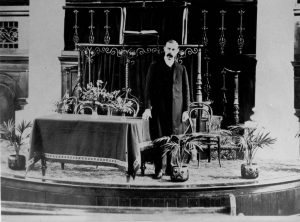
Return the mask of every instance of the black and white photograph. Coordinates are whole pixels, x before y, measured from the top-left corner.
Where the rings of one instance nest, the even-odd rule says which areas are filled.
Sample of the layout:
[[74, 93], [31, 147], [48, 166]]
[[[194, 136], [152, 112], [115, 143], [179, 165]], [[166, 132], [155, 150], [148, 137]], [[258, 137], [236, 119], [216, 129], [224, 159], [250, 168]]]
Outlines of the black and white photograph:
[[300, 217], [300, 0], [0, 0], [0, 96], [1, 222], [27, 221], [37, 222], [68, 221], [204, 221], [298, 221]]

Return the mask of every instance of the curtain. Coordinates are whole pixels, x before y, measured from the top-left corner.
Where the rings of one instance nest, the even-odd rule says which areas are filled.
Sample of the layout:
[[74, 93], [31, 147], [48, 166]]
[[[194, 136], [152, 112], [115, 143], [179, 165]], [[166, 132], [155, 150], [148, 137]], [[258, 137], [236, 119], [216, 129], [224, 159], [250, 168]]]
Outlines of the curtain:
[[[91, 81], [95, 84], [97, 80], [101, 80], [107, 83], [106, 88], [111, 91], [125, 88], [125, 72], [126, 58], [104, 53], [100, 53], [95, 55], [91, 64]], [[151, 63], [158, 59], [162, 56], [155, 53], [150, 53], [148, 54], [140, 55], [130, 60], [129, 64], [128, 77], [128, 87], [132, 90], [132, 94], [138, 98], [141, 104], [141, 110], [144, 106], [144, 92], [146, 84], [146, 77], [148, 69]], [[194, 101], [196, 90], [195, 85], [197, 78], [197, 54], [188, 57], [182, 60], [182, 64], [186, 66], [188, 72], [190, 83], [189, 81], [191, 92], [191, 100]], [[89, 74], [88, 61], [86, 56], [82, 56], [82, 85], [85, 87], [89, 81]]]
[[[257, 10], [256, 3], [224, 3], [216, 4], [210, 1], [193, 1], [189, 8], [187, 29], [188, 33], [187, 44], [201, 44], [204, 31], [203, 27], [204, 21], [203, 10], [208, 11], [206, 21], [208, 44], [202, 51], [202, 93], [205, 101], [208, 95], [205, 90], [205, 86], [210, 85], [209, 99], [213, 102], [212, 106], [215, 115], [223, 115], [224, 108], [223, 97], [223, 80], [221, 71], [224, 67], [241, 72], [239, 79], [239, 92], [240, 118], [241, 122], [249, 120], [255, 103], [255, 72], [256, 62], [255, 58], [256, 42], [256, 16]], [[174, 39], [181, 44], [182, 36], [182, 18], [184, 7], [177, 7], [171, 6], [161, 7], [154, 6], [148, 7], [126, 7], [126, 19], [124, 29], [129, 31], [156, 30], [159, 36], [158, 40], [149, 36], [129, 38], [124, 37], [124, 44], [139, 44], [143, 45], [156, 44], [163, 45], [168, 39]], [[107, 90], [121, 89], [125, 87], [125, 58], [114, 55], [100, 53], [94, 57], [91, 71], [93, 83], [99, 78], [107, 83]], [[89, 11], [94, 10], [93, 18], [95, 43], [104, 43], [106, 17], [103, 8], [94, 8], [79, 8], [77, 16], [79, 43], [89, 43], [91, 17]], [[148, 68], [151, 62], [158, 57], [154, 54], [146, 54], [132, 59], [129, 65], [129, 86], [132, 90], [132, 94], [139, 98], [141, 102], [141, 109], [143, 109], [145, 81]], [[120, 35], [121, 8], [110, 8], [108, 16], [110, 44], [118, 44]], [[191, 100], [195, 102], [196, 96], [197, 66], [197, 55], [190, 55], [182, 61], [187, 69], [189, 77], [191, 93]], [[75, 16], [74, 9], [66, 8], [65, 27], [65, 50], [75, 50], [73, 39], [74, 35]], [[233, 123], [233, 105], [234, 81], [233, 76], [227, 75], [226, 80], [226, 93], [227, 103], [225, 107], [225, 121], [227, 126]], [[245, 11], [243, 19], [243, 33], [244, 43], [242, 53], [240, 56], [237, 40], [239, 35], [240, 19], [239, 10]], [[223, 56], [220, 52], [220, 44], [221, 10], [225, 10], [224, 21], [224, 37], [226, 41]], [[84, 76], [82, 85], [86, 86], [88, 79], [87, 60], [82, 63]], [[205, 57], [209, 58], [208, 70], [207, 70]], [[207, 83], [206, 73], [209, 74]]]

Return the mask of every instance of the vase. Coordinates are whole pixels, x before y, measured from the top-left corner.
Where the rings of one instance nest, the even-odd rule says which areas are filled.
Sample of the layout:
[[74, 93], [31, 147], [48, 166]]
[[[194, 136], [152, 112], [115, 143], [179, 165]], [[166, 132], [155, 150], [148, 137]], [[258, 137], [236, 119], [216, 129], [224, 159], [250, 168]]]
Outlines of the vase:
[[241, 167], [241, 174], [242, 178], [249, 179], [254, 179], [258, 177], [259, 176], [259, 172], [258, 165], [255, 163], [251, 163], [253, 164], [242, 164]]
[[26, 161], [25, 156], [23, 155], [10, 155], [8, 158], [8, 166], [10, 169], [17, 170], [23, 170], [25, 169]]
[[97, 109], [93, 109], [92, 111], [92, 115], [93, 117], [97, 117], [98, 115]]
[[173, 166], [172, 168], [171, 177], [171, 181], [176, 182], [183, 182], [188, 180], [189, 178], [189, 171], [188, 166], [184, 165], [186, 166]]
[[66, 113], [71, 114], [74, 112], [74, 104], [70, 104], [66, 105]]
[[104, 107], [98, 107], [97, 110], [97, 114], [100, 115], [108, 115], [108, 108]]
[[113, 110], [112, 113], [112, 115], [117, 116], [122, 116], [124, 114], [125, 116], [125, 113], [119, 110]]

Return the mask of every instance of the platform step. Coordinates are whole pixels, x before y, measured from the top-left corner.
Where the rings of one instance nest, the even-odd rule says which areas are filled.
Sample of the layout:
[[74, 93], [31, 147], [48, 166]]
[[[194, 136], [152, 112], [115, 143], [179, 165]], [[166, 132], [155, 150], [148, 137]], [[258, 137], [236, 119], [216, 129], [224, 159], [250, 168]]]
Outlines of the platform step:
[[1, 201], [1, 211], [2, 215], [51, 215], [74, 216], [88, 215], [101, 214], [158, 214], [163, 213], [180, 214], [208, 214], [212, 215], [225, 214], [229, 215], [231, 210], [227, 207], [192, 207], [180, 208], [172, 207], [168, 208], [148, 207], [126, 207], [104, 206], [95, 206], [73, 205], [54, 204], [38, 203], [21, 202], [9, 201]]

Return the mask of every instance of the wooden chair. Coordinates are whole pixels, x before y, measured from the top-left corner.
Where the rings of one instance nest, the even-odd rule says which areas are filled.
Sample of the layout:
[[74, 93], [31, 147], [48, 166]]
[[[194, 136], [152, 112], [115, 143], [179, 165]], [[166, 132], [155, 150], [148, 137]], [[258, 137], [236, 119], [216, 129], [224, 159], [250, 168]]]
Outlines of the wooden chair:
[[74, 109], [74, 114], [92, 114], [93, 112], [94, 111], [91, 103], [85, 103], [81, 101], [81, 103], [80, 101], [76, 107], [76, 109]]
[[129, 88], [124, 88], [120, 94], [119, 96], [120, 96], [125, 104], [127, 103], [131, 103], [132, 105], [129, 107], [128, 107], [131, 111], [129, 115], [133, 117], [137, 117], [138, 114], [140, 110], [140, 107], [138, 98], [131, 94], [131, 89]]
[[211, 122], [213, 114], [213, 112], [211, 108], [208, 104], [204, 103], [196, 102], [194, 102], [190, 104], [189, 119], [189, 121], [192, 133], [199, 132], [210, 132], [211, 126]]
[[220, 157], [220, 139], [221, 135], [218, 131], [220, 128], [222, 117], [218, 116], [214, 116], [210, 105], [204, 102], [194, 102], [190, 104], [189, 119], [189, 126], [186, 133], [190, 132], [200, 137], [199, 141], [203, 146], [201, 147], [205, 149], [204, 153], [201, 149], [197, 149], [197, 153], [198, 167], [200, 163], [201, 154], [206, 153], [207, 155], [208, 162], [212, 161], [211, 160], [211, 148], [215, 146], [217, 147], [219, 164], [221, 168]]

